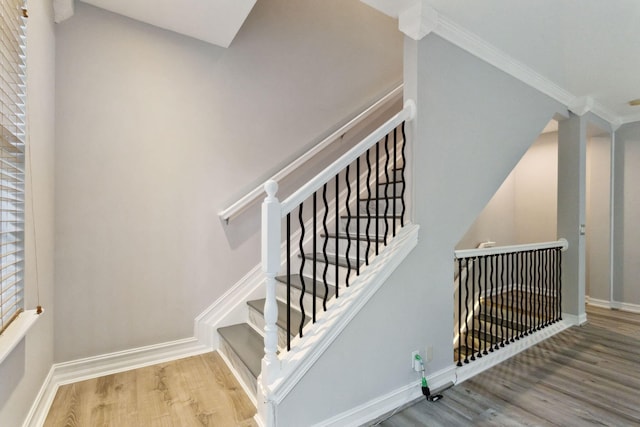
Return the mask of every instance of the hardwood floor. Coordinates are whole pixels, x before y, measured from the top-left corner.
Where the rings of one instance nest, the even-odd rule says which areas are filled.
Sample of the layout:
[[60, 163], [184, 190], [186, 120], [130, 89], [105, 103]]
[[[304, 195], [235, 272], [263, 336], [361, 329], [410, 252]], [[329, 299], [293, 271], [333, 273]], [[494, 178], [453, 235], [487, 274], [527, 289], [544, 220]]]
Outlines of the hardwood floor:
[[45, 423], [44, 427], [125, 427], [160, 426], [164, 427], [193, 426], [255, 426], [253, 419], [255, 408], [221, 358], [218, 353], [214, 352], [67, 385], [59, 388]]
[[428, 402], [424, 399], [378, 424], [389, 427], [413, 426], [640, 426], [640, 314], [588, 307], [588, 323], [580, 327], [573, 327], [517, 355], [503, 363], [463, 383], [446, 390], [443, 399], [437, 402]]

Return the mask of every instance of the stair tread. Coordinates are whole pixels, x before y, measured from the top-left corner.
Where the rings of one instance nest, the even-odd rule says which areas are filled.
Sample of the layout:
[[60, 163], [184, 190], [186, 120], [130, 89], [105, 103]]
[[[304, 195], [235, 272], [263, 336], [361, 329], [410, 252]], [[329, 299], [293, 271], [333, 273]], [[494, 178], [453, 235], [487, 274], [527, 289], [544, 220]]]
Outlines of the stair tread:
[[361, 216], [353, 215], [342, 215], [341, 218], [345, 219], [349, 218], [354, 219], [362, 219], [371, 218], [372, 221], [376, 219], [395, 218], [401, 218], [402, 215], [398, 214], [394, 214], [390, 215], [391, 214], [383, 215], [376, 215], [370, 214], [372, 215], [359, 215]]
[[[286, 330], [287, 326], [287, 308], [286, 304], [278, 300], [277, 299], [278, 313], [278, 318], [276, 323], [279, 328]], [[293, 307], [291, 309], [291, 321], [292, 335], [295, 335], [299, 328], [300, 323], [302, 319], [302, 313]], [[262, 315], [264, 315], [264, 306], [266, 299], [259, 299], [246, 302], [248, 305], [257, 311]], [[306, 325], [310, 319], [310, 315], [305, 315], [304, 325]], [[317, 306], [321, 308], [321, 305]]]
[[[347, 239], [347, 235], [352, 240], [367, 241], [367, 235], [365, 234], [356, 235], [356, 233], [338, 233], [337, 237], [340, 239]], [[384, 242], [384, 239], [381, 237], [375, 238], [377, 237], [369, 235], [368, 238], [371, 243], [373, 243], [376, 241], [380, 243]], [[330, 239], [335, 239], [336, 235], [335, 233], [331, 233], [326, 236]], [[324, 233], [321, 237], [325, 237]]]
[[[299, 290], [302, 290], [302, 275], [296, 274], [291, 276], [291, 286]], [[325, 294], [325, 286], [323, 281], [315, 280], [316, 288], [316, 297], [320, 298], [324, 298]], [[309, 276], [304, 278], [305, 283], [305, 287], [306, 293], [310, 293], [310, 289], [312, 291], [313, 281]], [[277, 276], [276, 280], [286, 285], [287, 281], [287, 275]], [[335, 286], [328, 284], [329, 294], [330, 299], [335, 293]]]
[[389, 195], [377, 197], [371, 197], [359, 198], [359, 201], [365, 202], [368, 201], [374, 201], [395, 199], [400, 199], [403, 197], [399, 194], [395, 195], [391, 194]]
[[261, 361], [264, 356], [264, 340], [262, 336], [246, 323], [245, 323], [218, 328], [218, 333], [227, 343], [242, 362], [256, 379], [260, 373], [261, 369]]
[[[335, 265], [336, 264], [342, 267], [355, 269], [358, 263], [361, 267], [364, 264], [365, 260], [356, 260], [349, 257], [349, 264], [344, 256], [338, 256], [331, 254], [327, 254], [327, 259], [329, 264]], [[316, 253], [316, 261], [324, 263], [324, 255], [321, 253]], [[304, 253], [304, 258], [312, 260], [313, 258], [313, 253]]]

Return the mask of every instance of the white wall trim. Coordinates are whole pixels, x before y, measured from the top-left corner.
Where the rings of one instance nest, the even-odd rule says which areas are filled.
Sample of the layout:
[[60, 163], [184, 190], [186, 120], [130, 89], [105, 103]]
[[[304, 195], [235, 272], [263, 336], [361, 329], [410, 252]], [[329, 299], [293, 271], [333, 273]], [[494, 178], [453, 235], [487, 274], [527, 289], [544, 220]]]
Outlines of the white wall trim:
[[640, 305], [638, 304], [629, 303], [591, 298], [592, 297], [586, 296], [586, 303], [593, 306], [603, 308], [619, 310], [629, 312], [636, 313], [640, 313]]
[[[385, 415], [390, 416], [393, 410], [422, 397], [419, 377], [416, 381], [396, 389], [386, 394], [371, 400], [317, 424], [313, 427], [331, 427], [364, 425], [373, 420], [381, 418], [386, 418]], [[428, 376], [429, 386], [431, 390], [435, 390], [455, 381], [455, 366], [450, 366]]]
[[20, 313], [0, 336], [0, 365], [26, 335], [28, 331], [40, 317], [36, 310], [27, 310]]
[[53, 0], [54, 16], [54, 23], [60, 23], [73, 16], [74, 12], [74, 0]]
[[613, 301], [612, 303], [611, 301], [611, 308], [613, 309], [617, 309], [623, 311], [631, 312], [636, 313], [640, 313], [640, 305], [636, 304], [620, 302]]
[[439, 20], [438, 12], [433, 8], [427, 4], [426, 0], [420, 0], [408, 8], [400, 12], [399, 11], [398, 20], [399, 30], [414, 40], [420, 40], [430, 33], [435, 30], [438, 24]]
[[456, 379], [455, 384], [461, 383], [483, 372], [500, 363], [550, 337], [572, 326], [577, 325], [573, 320], [567, 320], [567, 315], [563, 314], [563, 320], [547, 327], [528, 336], [507, 345], [503, 348], [476, 359], [473, 362], [456, 369]]
[[419, 225], [407, 224], [397, 235], [371, 262], [361, 275], [354, 279], [350, 287], [343, 291], [341, 298], [333, 300], [327, 311], [320, 314], [312, 329], [301, 338], [296, 338], [292, 343], [292, 350], [284, 355], [281, 359], [281, 376], [275, 383], [269, 385], [270, 393], [269, 400], [277, 404], [281, 403], [283, 400], [355, 316], [375, 293], [386, 281], [391, 274], [417, 244]]
[[66, 362], [54, 364], [44, 382], [24, 422], [22, 427], [38, 427], [43, 425], [58, 388], [63, 385], [107, 375], [139, 368], [208, 352], [213, 349], [203, 345], [194, 337], [185, 339], [142, 347]]
[[242, 322], [246, 320], [246, 306], [247, 297], [260, 289], [263, 283], [264, 279], [260, 264], [258, 264], [197, 317], [194, 322], [195, 335], [200, 343], [214, 349], [218, 349], [218, 343], [217, 328], [223, 326], [230, 324]]
[[399, 17], [399, 30], [412, 39], [419, 40], [432, 32], [535, 89], [543, 93], [573, 110], [583, 111], [582, 107], [588, 107], [581, 115], [589, 111], [610, 123], [616, 125], [640, 120], [640, 114], [621, 117], [589, 97], [578, 97], [562, 88], [553, 82], [468, 30], [440, 13], [428, 5], [428, 0], [419, 0], [408, 6], [406, 1], [402, 2], [395, 0], [360, 0], [370, 6], [392, 17]]

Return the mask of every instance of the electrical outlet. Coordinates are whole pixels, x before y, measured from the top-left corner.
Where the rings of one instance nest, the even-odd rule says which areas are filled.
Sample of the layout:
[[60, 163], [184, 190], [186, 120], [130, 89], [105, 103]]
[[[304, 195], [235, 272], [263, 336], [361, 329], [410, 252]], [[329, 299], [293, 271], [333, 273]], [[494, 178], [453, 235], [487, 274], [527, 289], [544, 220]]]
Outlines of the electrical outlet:
[[419, 355], [419, 351], [416, 350], [411, 353], [411, 368], [416, 371], [421, 371], [419, 362], [415, 359], [416, 354], [417, 355]]

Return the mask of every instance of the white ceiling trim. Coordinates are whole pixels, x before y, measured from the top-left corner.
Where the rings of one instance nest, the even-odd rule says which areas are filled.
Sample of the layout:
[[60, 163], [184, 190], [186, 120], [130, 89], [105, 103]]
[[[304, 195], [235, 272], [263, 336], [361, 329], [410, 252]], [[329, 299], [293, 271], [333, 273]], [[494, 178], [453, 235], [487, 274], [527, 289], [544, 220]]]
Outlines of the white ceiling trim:
[[74, 0], [53, 0], [54, 18], [54, 23], [60, 23], [73, 16], [74, 12]]
[[[624, 122], [640, 120], [640, 114], [622, 118], [589, 97], [578, 97], [548, 79], [473, 33], [462, 27], [430, 6], [427, 0], [416, 0], [409, 5], [406, 1], [397, 3], [393, 0], [360, 0], [390, 16], [402, 18], [407, 24], [403, 26], [399, 25], [399, 29], [408, 36], [417, 40], [432, 32], [517, 79], [552, 98], [569, 108], [575, 114], [582, 115], [590, 111], [613, 125], [619, 125]], [[416, 20], [423, 21], [417, 24]]]

